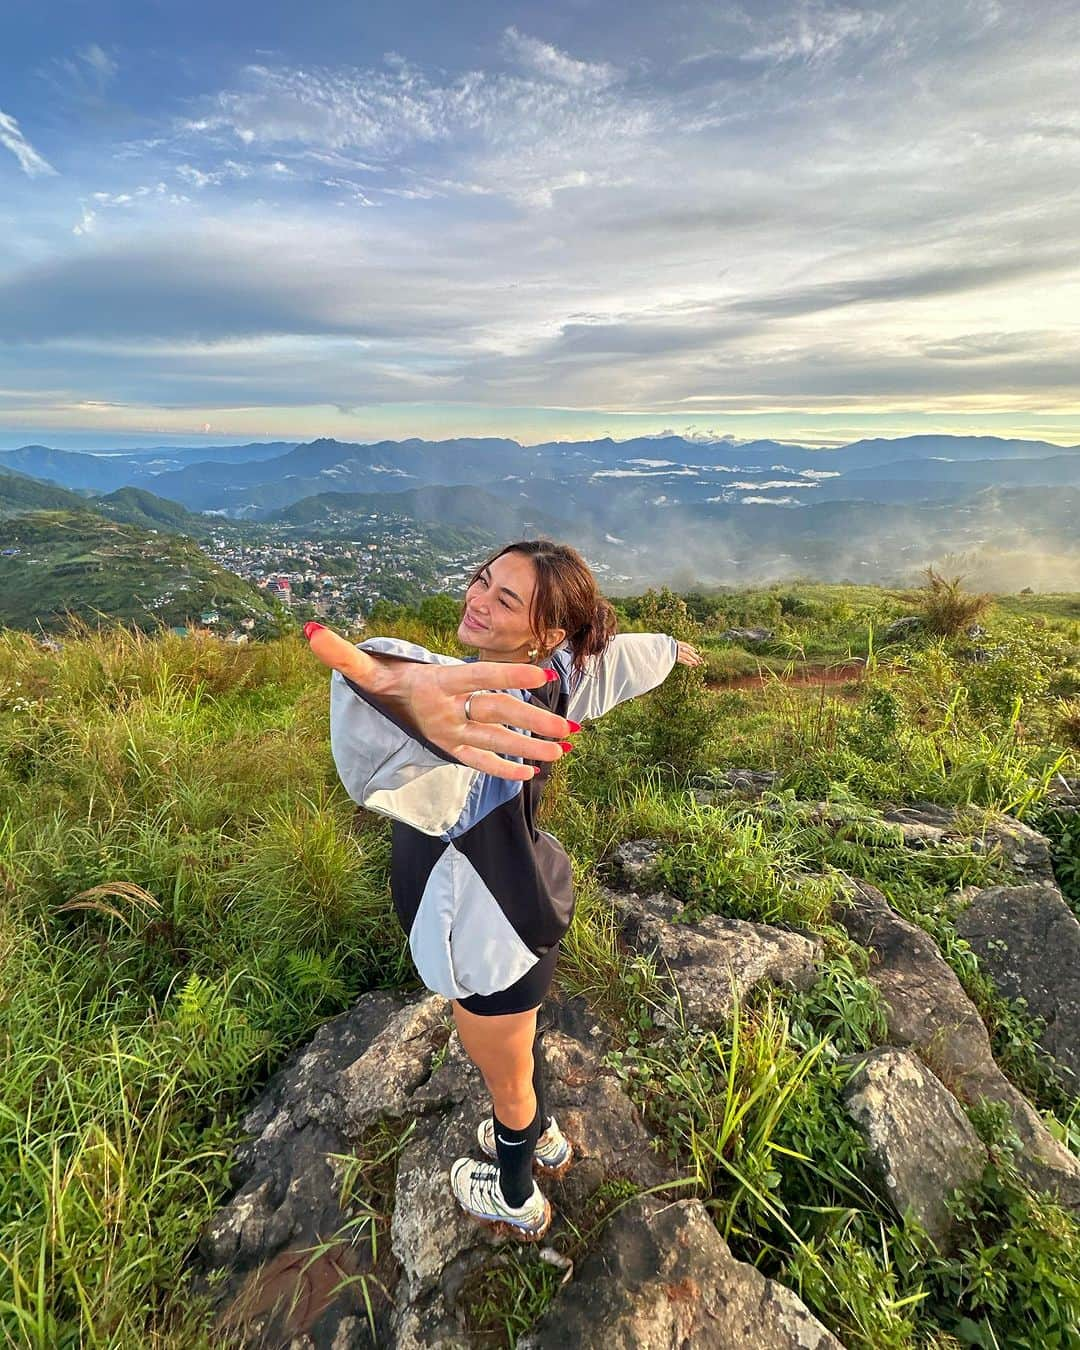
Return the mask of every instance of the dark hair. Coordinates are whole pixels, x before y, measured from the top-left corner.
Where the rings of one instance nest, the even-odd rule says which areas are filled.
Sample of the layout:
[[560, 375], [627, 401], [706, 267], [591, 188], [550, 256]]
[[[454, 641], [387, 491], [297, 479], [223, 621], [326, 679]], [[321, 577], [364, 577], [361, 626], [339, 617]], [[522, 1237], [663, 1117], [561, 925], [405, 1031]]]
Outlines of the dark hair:
[[613, 607], [600, 593], [594, 576], [581, 554], [571, 546], [544, 539], [514, 541], [494, 553], [475, 569], [465, 588], [471, 587], [487, 567], [503, 554], [516, 551], [530, 557], [536, 569], [536, 581], [530, 614], [530, 625], [538, 647], [538, 662], [551, 654], [540, 640], [540, 633], [553, 628], [563, 628], [572, 653], [574, 669], [583, 669], [586, 657], [603, 653], [618, 625]]

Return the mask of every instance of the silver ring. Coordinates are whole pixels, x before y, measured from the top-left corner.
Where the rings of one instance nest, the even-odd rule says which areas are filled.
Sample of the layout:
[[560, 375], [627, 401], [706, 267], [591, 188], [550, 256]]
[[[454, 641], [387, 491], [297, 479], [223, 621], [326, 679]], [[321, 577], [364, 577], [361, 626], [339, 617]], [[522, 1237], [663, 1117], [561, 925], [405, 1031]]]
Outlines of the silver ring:
[[472, 720], [470, 710], [471, 701], [480, 691], [474, 691], [467, 696], [464, 705], [464, 713], [466, 720]]

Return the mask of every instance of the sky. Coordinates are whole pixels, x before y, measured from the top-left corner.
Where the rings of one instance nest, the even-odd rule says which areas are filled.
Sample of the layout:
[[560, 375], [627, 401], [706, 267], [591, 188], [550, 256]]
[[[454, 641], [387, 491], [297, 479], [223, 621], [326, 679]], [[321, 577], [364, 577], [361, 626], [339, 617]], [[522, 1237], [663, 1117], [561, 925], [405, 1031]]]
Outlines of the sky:
[[1072, 0], [905, 0], [901, 3], [552, 0], [545, 5], [469, 0], [262, 1], [42, 0], [8, 8], [0, 52], [0, 449], [35, 442], [71, 448], [289, 440], [507, 435], [524, 442], [675, 432], [827, 445], [924, 432], [1004, 435], [1080, 444], [1080, 7]]

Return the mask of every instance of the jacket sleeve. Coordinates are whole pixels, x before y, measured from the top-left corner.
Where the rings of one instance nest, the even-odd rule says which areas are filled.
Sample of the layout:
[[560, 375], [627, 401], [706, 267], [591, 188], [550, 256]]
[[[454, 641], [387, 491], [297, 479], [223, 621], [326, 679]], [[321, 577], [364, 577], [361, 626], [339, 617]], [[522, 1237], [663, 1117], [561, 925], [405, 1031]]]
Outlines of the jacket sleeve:
[[[330, 749], [344, 788], [355, 802], [433, 836], [445, 836], [462, 816], [478, 779], [488, 776], [459, 762], [398, 721], [375, 697], [335, 670], [331, 677], [330, 716]], [[356, 645], [362, 651], [435, 664], [459, 664], [458, 659], [431, 652], [419, 646], [393, 638], [375, 638]]]
[[[678, 640], [665, 634], [630, 634], [615, 634], [603, 653], [587, 658], [583, 672], [568, 671], [569, 701], [565, 716], [577, 721], [601, 716], [622, 702], [648, 692], [663, 682], [674, 667], [678, 650]], [[569, 651], [564, 654], [564, 662], [568, 668]]]

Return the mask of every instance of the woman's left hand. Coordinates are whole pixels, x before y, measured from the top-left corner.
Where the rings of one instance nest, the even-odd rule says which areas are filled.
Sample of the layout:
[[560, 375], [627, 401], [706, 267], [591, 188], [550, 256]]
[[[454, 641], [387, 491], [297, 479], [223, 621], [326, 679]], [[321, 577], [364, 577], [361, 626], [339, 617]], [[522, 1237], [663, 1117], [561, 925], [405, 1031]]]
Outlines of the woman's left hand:
[[704, 665], [704, 659], [693, 645], [682, 641], [678, 641], [677, 663], [693, 667]]

